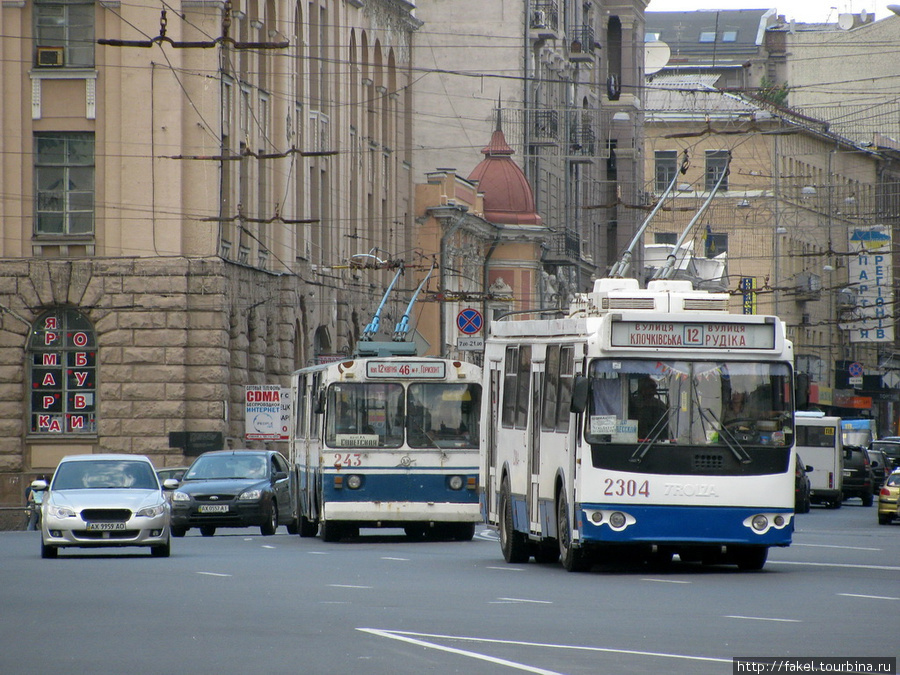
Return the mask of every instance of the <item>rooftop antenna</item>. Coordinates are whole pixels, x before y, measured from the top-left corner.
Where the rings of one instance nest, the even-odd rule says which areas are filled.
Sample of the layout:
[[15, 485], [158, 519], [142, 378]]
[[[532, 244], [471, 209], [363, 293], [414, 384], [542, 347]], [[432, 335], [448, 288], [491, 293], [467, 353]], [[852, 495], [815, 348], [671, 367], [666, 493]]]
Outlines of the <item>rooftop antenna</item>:
[[621, 278], [629, 271], [633, 255], [633, 250], [643, 235], [650, 222], [656, 214], [674, 187], [678, 177], [686, 172], [689, 165], [688, 153], [685, 149], [679, 170], [675, 172], [667, 188], [643, 223], [637, 231], [628, 247], [618, 262], [614, 265], [609, 274], [609, 278]]

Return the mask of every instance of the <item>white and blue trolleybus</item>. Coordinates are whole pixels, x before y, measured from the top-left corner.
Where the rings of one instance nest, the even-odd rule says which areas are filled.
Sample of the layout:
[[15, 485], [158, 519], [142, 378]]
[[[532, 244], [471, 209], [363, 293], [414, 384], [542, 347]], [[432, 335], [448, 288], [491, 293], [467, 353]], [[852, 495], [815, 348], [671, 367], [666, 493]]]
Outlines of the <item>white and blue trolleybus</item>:
[[694, 290], [687, 280], [654, 280], [643, 290], [634, 278], [597, 279], [592, 292], [578, 297], [565, 318], [502, 320], [492, 322], [485, 348], [482, 426], [482, 500], [488, 524], [498, 529], [502, 552], [507, 562], [561, 561], [568, 571], [589, 568], [594, 562], [649, 561], [666, 564], [677, 554], [682, 561], [735, 564], [748, 571], [763, 568], [770, 547], [790, 545], [793, 528], [795, 457], [793, 450], [793, 348], [778, 317], [728, 313], [728, 294]]
[[463, 361], [412, 356], [348, 357], [341, 361], [297, 370], [292, 377], [293, 415], [291, 426], [290, 453], [296, 472], [301, 536], [316, 536], [320, 528], [326, 542], [357, 535], [360, 527], [402, 527], [408, 536], [467, 540], [473, 538], [476, 522], [483, 522], [478, 501], [479, 425], [481, 398], [481, 367]]

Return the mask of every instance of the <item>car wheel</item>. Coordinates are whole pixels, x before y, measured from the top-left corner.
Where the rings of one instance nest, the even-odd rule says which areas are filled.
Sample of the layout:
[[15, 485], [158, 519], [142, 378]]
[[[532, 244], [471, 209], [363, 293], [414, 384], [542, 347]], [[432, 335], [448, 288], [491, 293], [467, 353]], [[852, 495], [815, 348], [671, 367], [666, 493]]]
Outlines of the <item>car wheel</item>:
[[216, 530], [215, 526], [208, 525], [204, 525], [200, 527], [201, 536], [206, 537], [211, 537], [215, 535]]
[[42, 541], [41, 546], [41, 557], [44, 559], [52, 559], [57, 557], [58, 553], [58, 547], [46, 545]]
[[572, 539], [568, 513], [567, 500], [564, 492], [561, 492], [557, 499], [557, 530], [560, 553], [560, 559], [565, 569], [570, 572], [587, 571], [590, 567], [590, 562], [582, 549], [574, 547]]
[[873, 496], [870, 492], [865, 494], [861, 495], [862, 506], [867, 507], [871, 507], [873, 504]]
[[527, 540], [523, 534], [515, 531], [513, 521], [513, 509], [509, 479], [505, 477], [501, 486], [500, 501], [499, 526], [499, 535], [502, 553], [506, 562], [514, 564], [527, 563], [530, 557], [530, 553]]
[[299, 534], [300, 528], [299, 522], [299, 518], [292, 518], [290, 522], [286, 526], [288, 534], [295, 535]]
[[170, 556], [171, 544], [169, 540], [164, 544], [151, 546], [151, 557], [162, 557], [166, 558]]
[[891, 524], [892, 520], [893, 520], [891, 516], [882, 514], [878, 514], [878, 523], [881, 525], [887, 525]]
[[263, 536], [271, 536], [275, 534], [278, 526], [278, 509], [277, 505], [273, 500], [271, 510], [268, 521], [264, 523], [260, 526], [260, 531]]
[[187, 527], [179, 526], [171, 526], [171, 536], [176, 537], [184, 537], [188, 529]]
[[311, 520], [301, 515], [300, 520], [299, 533], [300, 537], [308, 538], [317, 536], [318, 531], [318, 522]]

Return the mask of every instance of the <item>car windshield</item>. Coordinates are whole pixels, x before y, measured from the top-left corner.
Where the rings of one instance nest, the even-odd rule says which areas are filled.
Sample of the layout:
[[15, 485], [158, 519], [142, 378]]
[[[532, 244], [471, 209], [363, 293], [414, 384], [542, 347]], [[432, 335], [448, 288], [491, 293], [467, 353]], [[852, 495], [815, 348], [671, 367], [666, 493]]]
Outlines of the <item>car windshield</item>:
[[894, 487], [900, 486], [900, 473], [894, 473], [887, 477], [886, 485]]
[[239, 479], [258, 479], [265, 478], [267, 474], [267, 464], [264, 455], [211, 455], [199, 457], [184, 475], [182, 480]]
[[157, 477], [151, 465], [145, 462], [125, 460], [64, 461], [60, 464], [54, 476], [51, 489], [56, 490], [83, 489], [128, 489], [159, 490], [159, 485]]

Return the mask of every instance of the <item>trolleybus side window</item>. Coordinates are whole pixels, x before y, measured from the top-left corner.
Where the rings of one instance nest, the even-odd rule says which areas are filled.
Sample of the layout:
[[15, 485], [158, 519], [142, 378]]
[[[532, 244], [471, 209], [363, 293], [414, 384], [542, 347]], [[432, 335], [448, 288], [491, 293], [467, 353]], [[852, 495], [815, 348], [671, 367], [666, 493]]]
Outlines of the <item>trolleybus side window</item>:
[[529, 346], [507, 348], [505, 360], [502, 423], [504, 427], [513, 427], [523, 429], [527, 427], [530, 388], [531, 350]]
[[573, 384], [574, 354], [573, 347], [567, 346], [552, 345], [547, 348], [546, 354], [542, 422], [542, 430], [549, 431], [569, 432], [570, 411]]
[[294, 407], [295, 420], [294, 421], [294, 438], [306, 438], [307, 404], [307, 400], [308, 394], [306, 386], [306, 376], [301, 376], [298, 381], [297, 392], [298, 399]]

